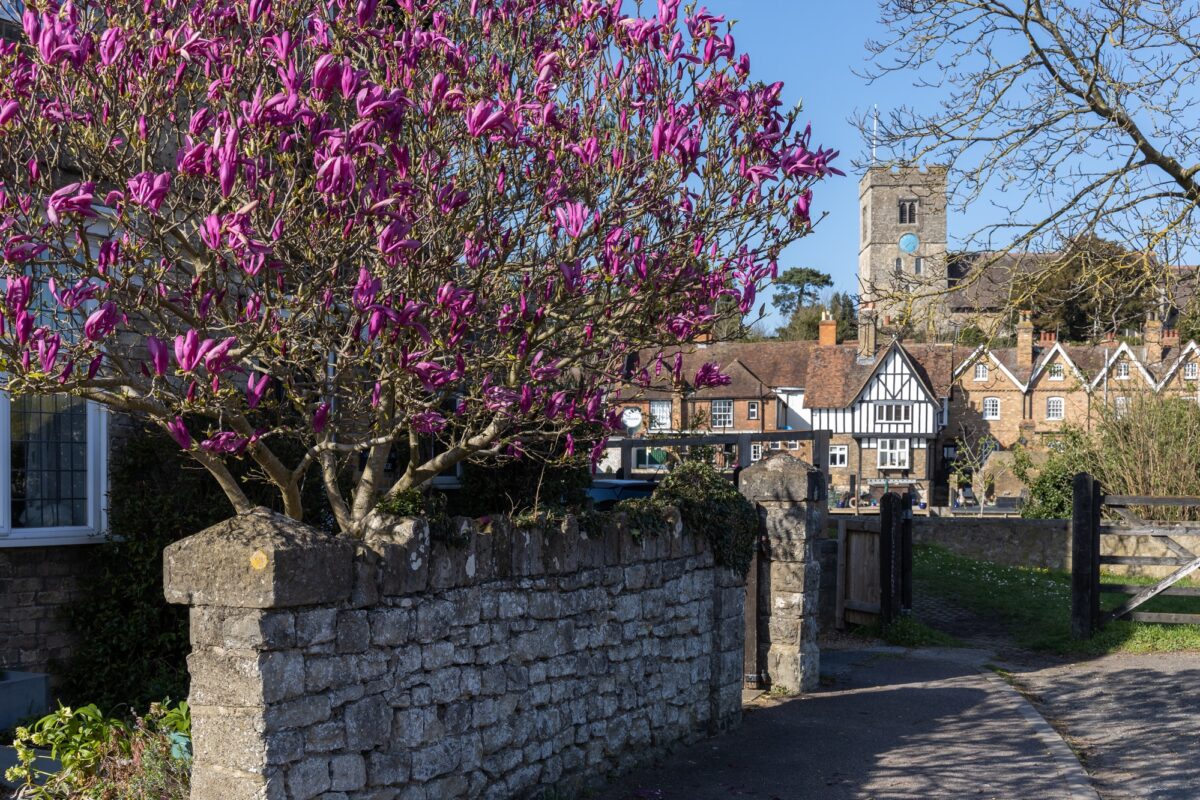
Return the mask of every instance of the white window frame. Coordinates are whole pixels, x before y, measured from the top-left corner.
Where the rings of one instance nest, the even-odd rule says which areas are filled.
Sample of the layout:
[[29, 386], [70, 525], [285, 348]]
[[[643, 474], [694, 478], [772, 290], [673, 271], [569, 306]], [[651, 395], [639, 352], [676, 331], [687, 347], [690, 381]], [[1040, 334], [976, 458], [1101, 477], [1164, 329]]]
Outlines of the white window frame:
[[1130, 376], [1130, 368], [1128, 360], [1123, 359], [1117, 362], [1114, 372], [1114, 378], [1117, 380], [1128, 380]]
[[747, 410], [747, 420], [758, 420], [759, 416], [760, 406], [759, 401], [748, 401]]
[[848, 445], [830, 445], [828, 457], [828, 467], [846, 467], [848, 463], [849, 448]]
[[[733, 399], [724, 399], [722, 400], [712, 400], [710, 406], [710, 423], [713, 428], [732, 428], [734, 423], [733, 403]], [[722, 424], [718, 422], [718, 404], [721, 408], [720, 419], [728, 421]]]
[[786, 443], [786, 449], [791, 450], [799, 450], [799, 442], [796, 440], [788, 440]]
[[7, 476], [0, 491], [0, 548], [43, 547], [66, 545], [92, 544], [103, 540], [107, 529], [108, 450], [108, 411], [93, 402], [86, 402], [87, 470], [87, 524], [79, 526], [65, 526], [34, 528], [14, 528], [12, 517], [12, 403], [8, 393], [0, 393], [0, 477]]
[[893, 469], [908, 470], [911, 464], [910, 449], [910, 440], [903, 438], [879, 438], [877, 442], [877, 465], [879, 469]]
[[[1046, 406], [1046, 419], [1049, 421], [1061, 421], [1065, 419], [1065, 398], [1058, 396], [1047, 397]], [[1054, 411], [1057, 410], [1057, 415]]]
[[976, 363], [974, 367], [974, 375], [973, 377], [974, 381], [987, 381], [989, 376], [989, 368], [987, 364], [983, 363]]
[[[670, 431], [672, 428], [672, 420], [673, 404], [671, 400], [650, 400], [648, 407], [649, 416], [648, 425], [648, 430], [652, 432], [657, 432]], [[661, 410], [665, 404], [666, 409], [665, 420], [664, 424], [662, 414], [656, 414], [655, 410], [657, 406]]]
[[1197, 380], [1200, 376], [1200, 364], [1194, 361], [1190, 361], [1184, 364], [1183, 375], [1183, 380]]
[[769, 443], [769, 449], [775, 451], [783, 449], [783, 445], [782, 441], [778, 440], [774, 440]]
[[885, 423], [908, 424], [912, 422], [912, 403], [886, 401], [886, 402], [876, 402], [875, 415], [876, 422]]
[[[1001, 409], [1000, 398], [996, 397], [984, 397], [982, 404], [982, 419], [992, 421], [1001, 419]], [[990, 410], [989, 406], [993, 406]]]
[[754, 462], [761, 460], [763, 454], [762, 443], [755, 442], [751, 444], [751, 461]]
[[1049, 380], [1058, 381], [1064, 380], [1065, 376], [1065, 369], [1063, 364], [1059, 363], [1054, 363], [1049, 365], [1048, 370], [1048, 376]]
[[1128, 412], [1129, 404], [1129, 398], [1125, 396], [1116, 396], [1114, 399], [1114, 410], [1117, 416], [1122, 416]]

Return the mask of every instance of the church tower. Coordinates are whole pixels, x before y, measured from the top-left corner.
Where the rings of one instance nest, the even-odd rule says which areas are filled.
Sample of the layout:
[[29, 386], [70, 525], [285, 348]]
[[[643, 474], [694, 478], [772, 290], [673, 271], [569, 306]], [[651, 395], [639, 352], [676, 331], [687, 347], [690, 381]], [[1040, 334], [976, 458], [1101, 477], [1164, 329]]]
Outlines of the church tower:
[[937, 298], [920, 298], [922, 294], [946, 288], [947, 218], [947, 171], [945, 167], [933, 166], [926, 169], [907, 166], [894, 168], [880, 167], [869, 169], [860, 182], [860, 226], [859, 289], [862, 308], [874, 308], [880, 329], [894, 331], [903, 326], [910, 331], [927, 330], [938, 322]]

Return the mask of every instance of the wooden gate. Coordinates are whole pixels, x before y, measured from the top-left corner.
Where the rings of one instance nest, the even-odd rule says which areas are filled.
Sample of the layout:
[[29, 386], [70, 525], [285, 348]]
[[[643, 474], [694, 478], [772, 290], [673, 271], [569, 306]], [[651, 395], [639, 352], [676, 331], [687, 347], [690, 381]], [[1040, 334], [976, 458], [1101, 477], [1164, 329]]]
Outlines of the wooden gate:
[[[1134, 610], [1152, 598], [1160, 595], [1200, 596], [1200, 589], [1174, 586], [1200, 569], [1199, 540], [1186, 546], [1179, 540], [1200, 537], [1200, 521], [1169, 524], [1147, 522], [1136, 511], [1143, 508], [1200, 508], [1200, 497], [1156, 497], [1104, 495], [1099, 482], [1086, 472], [1075, 476], [1073, 491], [1072, 550], [1072, 634], [1077, 638], [1088, 638], [1100, 627], [1110, 621], [1123, 617], [1138, 621], [1174, 624], [1200, 624], [1200, 614], [1138, 612]], [[1175, 572], [1152, 585], [1101, 583], [1100, 568], [1102, 564], [1177, 567]], [[1172, 556], [1138, 556], [1102, 554], [1102, 536], [1153, 537], [1171, 551]], [[1110, 611], [1101, 614], [1100, 597], [1102, 591], [1132, 595], [1126, 601]]]
[[854, 624], [889, 623], [912, 607], [912, 495], [888, 493], [881, 499], [879, 517], [842, 517], [838, 519], [838, 535], [836, 624], [839, 629], [850, 623]]

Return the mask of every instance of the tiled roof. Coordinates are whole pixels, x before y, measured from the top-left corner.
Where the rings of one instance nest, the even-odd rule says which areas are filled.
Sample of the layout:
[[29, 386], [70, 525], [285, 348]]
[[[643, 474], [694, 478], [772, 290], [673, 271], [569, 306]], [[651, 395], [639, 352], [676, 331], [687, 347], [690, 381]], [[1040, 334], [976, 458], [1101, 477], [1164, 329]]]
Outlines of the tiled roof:
[[[697, 370], [705, 363], [716, 363], [732, 381], [730, 385], [696, 390], [691, 396], [698, 398], [757, 398], [769, 395], [772, 389], [778, 387], [804, 387], [810, 354], [819, 347], [816, 341], [792, 341], [788, 342], [728, 342], [691, 347], [683, 351], [682, 377], [686, 388], [690, 388]], [[652, 397], [664, 397], [669, 395], [670, 372], [674, 358], [674, 351], [664, 355], [664, 367], [661, 375], [654, 376], [654, 355], [643, 355], [642, 365], [650, 370], [654, 388], [645, 394]]]
[[948, 262], [947, 271], [951, 290], [948, 296], [948, 304], [951, 310], [961, 312], [1003, 309], [1009, 300], [1012, 289], [1014, 276], [1033, 272], [1058, 258], [1060, 254], [974, 252], [958, 254]]
[[842, 408], [850, 404], [871, 376], [878, 362], [888, 348], [882, 348], [875, 358], [859, 361], [856, 345], [836, 345], [815, 348], [809, 361], [808, 374], [804, 383], [805, 393], [804, 405], [808, 408]]

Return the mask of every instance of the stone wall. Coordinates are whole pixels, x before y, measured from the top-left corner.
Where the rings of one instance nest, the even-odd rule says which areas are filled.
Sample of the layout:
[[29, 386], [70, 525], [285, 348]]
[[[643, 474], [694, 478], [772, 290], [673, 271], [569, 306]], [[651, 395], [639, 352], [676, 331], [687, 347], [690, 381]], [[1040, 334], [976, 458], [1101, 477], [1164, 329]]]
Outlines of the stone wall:
[[1063, 570], [1070, 570], [1071, 544], [1070, 523], [1066, 520], [1038, 520], [1034, 519], [973, 517], [960, 515], [951, 517], [915, 517], [913, 523], [913, 540], [915, 544], [935, 544], [959, 555], [1005, 565], [1035, 567]]
[[[964, 514], [947, 517], [915, 516], [913, 524], [913, 539], [915, 544], [934, 544], [958, 555], [1004, 565], [1041, 568], [1066, 571], [1071, 570], [1071, 534], [1069, 520], [1050, 520], [1007, 517], [973, 517]], [[1159, 540], [1151, 537], [1111, 536], [1102, 536], [1102, 553], [1106, 555], [1174, 557], [1174, 553]], [[1105, 572], [1117, 575], [1125, 574], [1164, 577], [1175, 571], [1176, 567], [1154, 566], [1102, 565]], [[847, 516], [833, 518], [833, 527], [826, 530], [836, 538], [836, 519], [845, 518], [851, 526], [865, 524], [878, 527], [878, 517], [855, 518]]]
[[79, 598], [82, 585], [90, 573], [90, 561], [94, 545], [48, 547], [0, 548], [0, 668], [19, 669], [36, 672], [47, 672], [52, 663], [64, 660], [71, 654], [72, 638], [60, 613], [62, 606]]
[[327, 535], [260, 509], [174, 544], [164, 554], [167, 599], [191, 605], [191, 694], [195, 755], [192, 800], [305, 800], [319, 796], [341, 800], [430, 800], [535, 796], [550, 786], [564, 793], [740, 720], [745, 583], [727, 569], [715, 567], [706, 543], [686, 534], [678, 522], [669, 536], [642, 538], [616, 522], [587, 536], [572, 521], [553, 531], [513, 529], [499, 520], [482, 530], [456, 519], [456, 545], [431, 539], [422, 520], [391, 520], [374, 528], [362, 543]]

